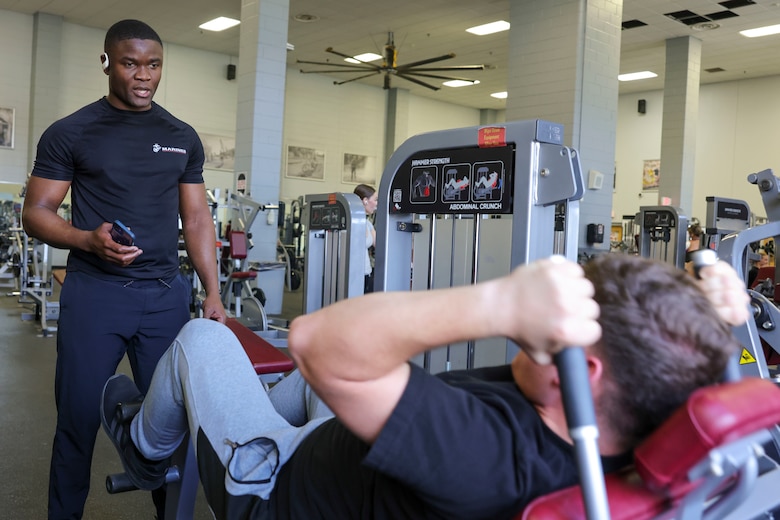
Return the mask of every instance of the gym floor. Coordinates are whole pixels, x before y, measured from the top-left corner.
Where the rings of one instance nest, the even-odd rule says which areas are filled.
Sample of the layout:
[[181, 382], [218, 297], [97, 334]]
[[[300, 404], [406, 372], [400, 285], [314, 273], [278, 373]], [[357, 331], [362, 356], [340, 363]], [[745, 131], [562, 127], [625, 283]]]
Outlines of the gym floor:
[[[52, 442], [56, 420], [53, 387], [56, 357], [56, 336], [42, 337], [38, 321], [23, 321], [23, 315], [32, 313], [33, 305], [19, 304], [19, 297], [5, 295], [13, 288], [3, 288], [0, 293], [0, 457], [3, 469], [0, 473], [0, 517], [12, 519], [47, 518], [48, 476]], [[93, 459], [91, 485], [84, 516], [85, 520], [117, 520], [154, 519], [155, 512], [149, 493], [137, 491], [109, 496], [105, 488], [105, 475], [122, 471], [121, 463], [111, 443], [103, 432], [99, 430]], [[302, 307], [302, 289], [284, 293], [282, 320], [289, 320], [300, 314]], [[201, 490], [196, 502], [194, 520], [212, 519]], [[131, 374], [126, 358], [118, 367], [118, 373]], [[55, 288], [55, 294], [49, 297], [49, 301], [57, 301], [58, 295]]]

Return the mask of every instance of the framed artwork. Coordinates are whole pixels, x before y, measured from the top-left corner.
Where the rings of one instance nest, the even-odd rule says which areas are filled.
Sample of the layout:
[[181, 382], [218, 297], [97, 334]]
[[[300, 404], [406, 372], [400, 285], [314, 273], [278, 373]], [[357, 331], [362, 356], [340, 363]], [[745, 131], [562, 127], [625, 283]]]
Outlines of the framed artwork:
[[375, 187], [377, 178], [375, 160], [373, 157], [358, 154], [344, 153], [343, 156], [342, 182], [353, 184], [367, 184]]
[[298, 146], [288, 145], [287, 150], [287, 156], [285, 176], [291, 178], [324, 181], [325, 152], [311, 148]]
[[10, 149], [14, 149], [14, 123], [15, 109], [11, 108], [6, 108], [0, 107], [0, 148]]
[[642, 190], [649, 190], [658, 189], [659, 185], [660, 171], [660, 160], [645, 160], [644, 162], [642, 180]]
[[204, 169], [225, 170], [233, 171], [235, 167], [235, 138], [232, 137], [201, 133], [199, 135], [203, 145], [205, 158]]
[[612, 223], [611, 225], [610, 238], [610, 242], [615, 243], [622, 242], [623, 238], [623, 228], [621, 224], [617, 223]]

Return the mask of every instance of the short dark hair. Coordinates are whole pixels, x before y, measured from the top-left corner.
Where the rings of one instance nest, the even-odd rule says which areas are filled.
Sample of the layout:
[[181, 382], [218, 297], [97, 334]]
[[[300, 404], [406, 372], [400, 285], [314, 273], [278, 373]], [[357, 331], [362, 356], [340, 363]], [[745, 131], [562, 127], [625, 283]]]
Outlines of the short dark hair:
[[689, 274], [668, 264], [629, 255], [604, 254], [584, 265], [586, 276], [595, 286], [595, 299], [600, 307], [599, 322], [602, 328], [602, 338], [593, 348], [595, 353], [604, 363], [606, 389], [597, 405], [612, 428], [622, 435], [626, 450], [635, 446], [685, 402], [694, 389], [721, 381], [728, 361], [740, 348], [729, 326], [720, 319], [710, 302]]
[[373, 187], [366, 184], [359, 184], [354, 188], [353, 193], [359, 196], [361, 200], [365, 198], [369, 198], [372, 197], [376, 190]]
[[127, 19], [117, 22], [109, 28], [106, 34], [104, 44], [104, 50], [108, 51], [110, 47], [121, 41], [131, 39], [152, 40], [158, 42], [162, 47], [162, 42], [156, 31], [147, 24], [138, 20]]

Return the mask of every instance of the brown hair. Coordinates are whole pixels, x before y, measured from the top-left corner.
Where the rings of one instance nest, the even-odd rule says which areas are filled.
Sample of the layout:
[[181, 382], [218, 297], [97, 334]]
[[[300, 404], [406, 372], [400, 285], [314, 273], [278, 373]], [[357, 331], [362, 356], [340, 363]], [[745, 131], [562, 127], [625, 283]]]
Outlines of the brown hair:
[[358, 184], [354, 189], [353, 193], [359, 196], [360, 199], [369, 198], [374, 194], [376, 190], [371, 186], [364, 184]]
[[596, 288], [595, 300], [599, 303], [601, 311], [599, 322], [603, 330], [602, 339], [593, 348], [595, 353], [604, 363], [607, 388], [598, 404], [610, 426], [623, 437], [627, 447], [633, 447], [685, 402], [692, 391], [699, 387], [717, 383], [723, 376], [728, 359], [737, 353], [739, 346], [728, 325], [721, 320], [707, 298], [690, 275], [667, 264], [629, 255], [608, 254], [598, 257], [584, 266], [585, 272]]

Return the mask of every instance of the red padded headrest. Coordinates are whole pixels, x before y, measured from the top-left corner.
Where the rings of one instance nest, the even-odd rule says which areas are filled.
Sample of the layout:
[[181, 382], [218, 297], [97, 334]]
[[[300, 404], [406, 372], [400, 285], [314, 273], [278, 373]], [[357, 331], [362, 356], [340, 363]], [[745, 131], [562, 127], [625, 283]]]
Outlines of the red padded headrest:
[[780, 389], [767, 379], [748, 378], [737, 382], [702, 388], [693, 393], [685, 405], [679, 409], [657, 430], [635, 450], [635, 462], [637, 471], [650, 489], [661, 490], [686, 480], [688, 471], [713, 448], [767, 427], [780, 423]]
[[[643, 486], [641, 481], [634, 471], [628, 470], [621, 473], [605, 475], [605, 483], [609, 502], [610, 516], [612, 520], [635, 520], [653, 518], [657, 517], [668, 509], [668, 501], [666, 497], [654, 494]], [[580, 486], [573, 486], [538, 498], [531, 502], [515, 520], [583, 520], [586, 516]]]
[[[677, 411], [635, 451], [636, 469], [606, 476], [605, 481], [612, 520], [636, 520], [654, 518], [668, 510], [693, 484], [687, 482], [687, 472], [713, 448], [780, 422], [780, 389], [767, 379], [749, 378], [738, 382], [703, 388], [693, 393], [686, 404]], [[579, 520], [585, 517], [581, 487], [573, 486], [535, 499], [516, 519], [529, 520]]]
[[231, 231], [229, 235], [230, 253], [231, 258], [236, 259], [243, 259], [247, 257], [247, 243], [245, 233], [242, 231]]

